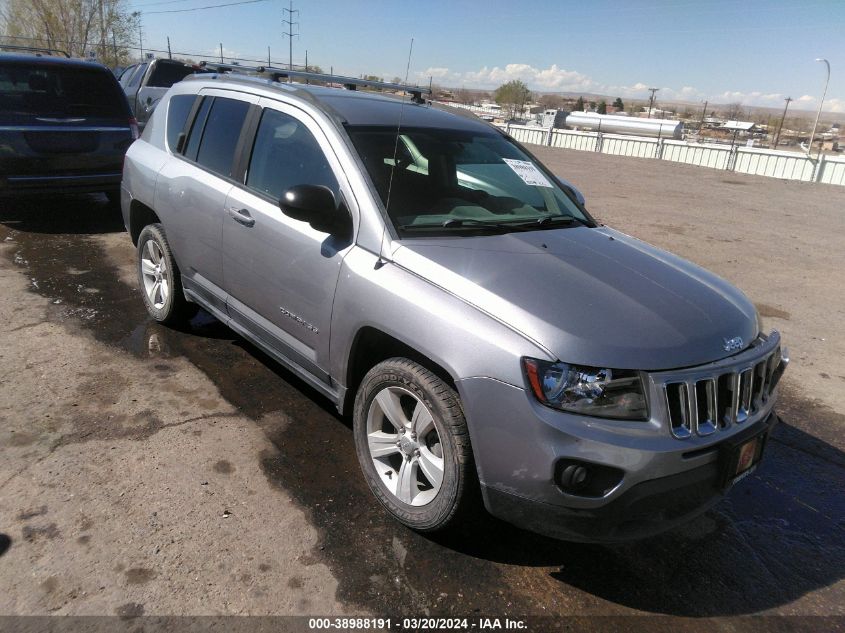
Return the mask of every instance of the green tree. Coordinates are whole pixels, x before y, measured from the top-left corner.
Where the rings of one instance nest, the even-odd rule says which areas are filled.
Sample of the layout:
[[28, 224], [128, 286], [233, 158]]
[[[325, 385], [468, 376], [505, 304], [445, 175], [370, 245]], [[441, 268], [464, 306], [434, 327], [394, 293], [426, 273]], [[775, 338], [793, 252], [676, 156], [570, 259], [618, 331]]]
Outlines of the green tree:
[[618, 109], [618, 111], [624, 111], [624, 106], [623, 102], [620, 97], [617, 97], [613, 103], [614, 104], [612, 104], [614, 108]]
[[584, 102], [583, 97], [579, 96], [576, 102], [574, 109], [574, 111], [584, 111]]
[[124, 65], [132, 59], [131, 47], [137, 45], [137, 26], [138, 14], [132, 14], [127, 0], [5, 0], [0, 2], [0, 21], [4, 26], [6, 43], [63, 50], [75, 57], [86, 57], [92, 50], [100, 62], [111, 67]]
[[598, 103], [597, 108], [597, 110], [596, 110], [598, 114], [607, 114], [607, 106], [606, 101], [602, 100]]
[[507, 118], [514, 118], [521, 113], [525, 103], [529, 101], [531, 94], [526, 85], [520, 80], [513, 80], [504, 84], [497, 88], [494, 94], [494, 101], [505, 109]]

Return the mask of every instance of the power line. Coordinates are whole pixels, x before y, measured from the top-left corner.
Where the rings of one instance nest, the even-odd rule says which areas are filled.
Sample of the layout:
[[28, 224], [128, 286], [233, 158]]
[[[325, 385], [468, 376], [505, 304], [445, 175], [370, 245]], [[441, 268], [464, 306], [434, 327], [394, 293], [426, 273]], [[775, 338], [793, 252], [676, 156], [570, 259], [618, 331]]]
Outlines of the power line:
[[158, 1], [142, 4], [131, 3], [133, 8], [141, 10], [147, 7], [153, 6], [166, 5], [185, 2], [189, 2], [194, 0], [156, 0]]
[[234, 6], [258, 3], [267, 2], [271, 0], [241, 0], [241, 1], [193, 8], [156, 11], [147, 12], [143, 12], [143, 15], [165, 14], [172, 13], [178, 13], [189, 12], [212, 9]]

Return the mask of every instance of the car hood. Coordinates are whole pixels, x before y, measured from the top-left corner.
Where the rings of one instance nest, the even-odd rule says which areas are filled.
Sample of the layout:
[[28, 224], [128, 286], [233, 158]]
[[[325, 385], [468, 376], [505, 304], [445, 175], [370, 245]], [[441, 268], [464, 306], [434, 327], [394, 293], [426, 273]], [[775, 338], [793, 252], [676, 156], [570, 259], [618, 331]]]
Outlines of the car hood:
[[662, 370], [703, 364], [728, 356], [726, 342], [740, 336], [745, 347], [755, 339], [759, 330], [756, 309], [743, 293], [721, 278], [685, 260], [607, 227], [577, 227], [486, 236], [403, 239], [392, 261], [475, 306], [536, 342], [560, 361], [621, 369]]

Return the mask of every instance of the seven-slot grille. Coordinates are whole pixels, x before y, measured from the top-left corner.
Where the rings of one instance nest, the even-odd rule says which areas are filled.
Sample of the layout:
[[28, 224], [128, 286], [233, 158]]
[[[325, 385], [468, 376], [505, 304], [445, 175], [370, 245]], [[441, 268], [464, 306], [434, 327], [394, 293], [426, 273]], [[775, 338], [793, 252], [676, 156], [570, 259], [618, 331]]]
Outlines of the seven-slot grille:
[[758, 411], [766, 404], [782, 374], [787, 362], [779, 346], [765, 356], [735, 367], [714, 371], [714, 375], [685, 380], [669, 380], [663, 384], [671, 431], [674, 437], [684, 439], [693, 435], [706, 436], [736, 424], [741, 424]]

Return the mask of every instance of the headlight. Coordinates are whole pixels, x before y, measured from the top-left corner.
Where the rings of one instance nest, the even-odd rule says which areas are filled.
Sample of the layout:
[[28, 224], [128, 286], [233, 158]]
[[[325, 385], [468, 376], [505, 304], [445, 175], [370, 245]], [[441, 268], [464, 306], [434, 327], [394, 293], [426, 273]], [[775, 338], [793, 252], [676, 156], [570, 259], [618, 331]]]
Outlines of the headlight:
[[585, 415], [616, 419], [645, 420], [649, 417], [641, 381], [637, 372], [629, 370], [619, 370], [581, 366], [558, 362], [554, 363], [530, 358], [523, 358], [523, 367], [532, 392], [542, 404], [562, 410]]

